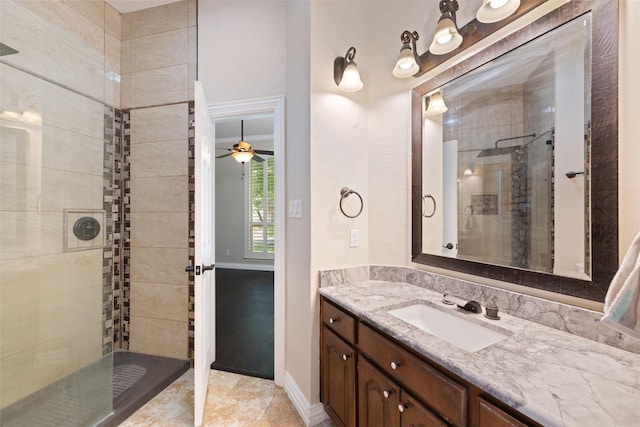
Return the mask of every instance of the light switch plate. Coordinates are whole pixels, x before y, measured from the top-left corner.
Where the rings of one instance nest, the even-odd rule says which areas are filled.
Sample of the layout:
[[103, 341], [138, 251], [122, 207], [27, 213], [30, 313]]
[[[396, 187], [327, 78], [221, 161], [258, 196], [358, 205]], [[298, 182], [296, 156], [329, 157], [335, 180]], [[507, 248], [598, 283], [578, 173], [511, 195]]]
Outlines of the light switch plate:
[[359, 230], [357, 229], [350, 229], [350, 247], [358, 247], [359, 245]]
[[302, 202], [299, 198], [294, 200], [289, 200], [289, 212], [288, 214], [289, 218], [302, 218]]

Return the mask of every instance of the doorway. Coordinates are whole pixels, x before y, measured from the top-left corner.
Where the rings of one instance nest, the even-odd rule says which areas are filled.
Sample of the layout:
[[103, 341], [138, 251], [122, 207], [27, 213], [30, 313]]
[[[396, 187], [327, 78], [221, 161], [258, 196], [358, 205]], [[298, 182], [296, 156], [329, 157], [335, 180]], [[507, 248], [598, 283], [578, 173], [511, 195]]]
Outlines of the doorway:
[[[257, 344], [252, 352], [258, 360], [271, 332], [273, 337], [272, 355], [273, 359], [272, 377], [277, 385], [284, 385], [284, 244], [285, 240], [284, 161], [284, 97], [273, 97], [210, 105], [209, 110], [212, 119], [216, 124], [216, 157], [226, 156], [215, 160], [218, 168], [228, 170], [230, 180], [216, 179], [218, 203], [216, 213], [221, 219], [225, 217], [221, 206], [226, 203], [224, 198], [218, 196], [231, 193], [233, 199], [240, 199], [241, 205], [236, 205], [230, 217], [218, 223], [221, 232], [216, 239], [216, 257], [219, 294], [223, 301], [225, 297], [237, 298], [220, 309], [220, 319], [216, 322], [220, 340], [217, 346], [216, 362], [228, 369], [227, 355], [239, 354], [236, 372], [257, 375], [250, 367], [252, 357], [247, 357], [247, 350], [241, 346], [234, 350], [225, 349], [224, 337], [229, 335], [229, 330], [224, 330], [225, 326], [232, 328], [234, 333], [242, 331], [241, 324], [252, 316], [253, 312], [257, 310], [264, 312], [265, 302], [269, 300], [268, 295], [260, 301], [254, 311], [248, 306], [252, 298], [240, 296], [241, 291], [246, 291], [253, 286], [264, 286], [260, 290], [265, 295], [270, 293], [273, 306], [270, 319], [266, 314], [254, 316], [273, 327], [259, 334], [267, 339], [251, 339], [251, 330], [245, 330], [247, 336], [234, 339], [244, 345], [252, 342]], [[267, 221], [252, 228], [248, 213], [251, 203], [247, 196], [247, 187], [251, 179], [257, 180], [255, 170], [260, 169], [266, 171], [271, 166], [273, 170], [273, 216], [271, 224], [263, 217], [257, 219]], [[248, 160], [249, 165], [239, 163], [233, 155], [234, 146], [243, 138], [255, 151], [260, 161]], [[252, 232], [259, 229], [265, 230], [261, 235]], [[225, 311], [231, 317], [223, 319]], [[231, 232], [226, 237], [222, 230]], [[252, 174], [251, 164], [256, 165]]]

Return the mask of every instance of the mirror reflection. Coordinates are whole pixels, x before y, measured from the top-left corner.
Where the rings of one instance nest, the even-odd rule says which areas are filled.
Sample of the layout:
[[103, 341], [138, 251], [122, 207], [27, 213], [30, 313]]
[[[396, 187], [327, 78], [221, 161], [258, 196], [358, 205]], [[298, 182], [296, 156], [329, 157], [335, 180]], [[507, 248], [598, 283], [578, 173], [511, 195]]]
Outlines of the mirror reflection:
[[424, 96], [422, 191], [422, 248], [424, 253], [516, 268], [587, 280], [591, 278], [590, 203], [590, 159], [591, 17], [588, 13], [454, 80]]

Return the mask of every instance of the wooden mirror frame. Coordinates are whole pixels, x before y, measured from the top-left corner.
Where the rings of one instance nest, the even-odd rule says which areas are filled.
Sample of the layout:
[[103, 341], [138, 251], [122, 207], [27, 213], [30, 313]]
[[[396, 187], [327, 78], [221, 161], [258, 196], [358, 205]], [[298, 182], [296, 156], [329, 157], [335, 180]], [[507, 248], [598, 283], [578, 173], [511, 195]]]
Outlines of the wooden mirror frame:
[[[584, 0], [573, 0], [514, 33], [412, 89], [412, 262], [517, 284], [547, 291], [603, 302], [610, 283], [618, 268], [618, 48], [618, 1]], [[423, 125], [422, 100], [424, 95], [494, 59], [567, 22], [588, 12], [592, 12], [591, 113], [592, 138], [591, 143], [591, 249], [592, 269], [590, 281], [521, 269], [422, 253], [422, 161]]]

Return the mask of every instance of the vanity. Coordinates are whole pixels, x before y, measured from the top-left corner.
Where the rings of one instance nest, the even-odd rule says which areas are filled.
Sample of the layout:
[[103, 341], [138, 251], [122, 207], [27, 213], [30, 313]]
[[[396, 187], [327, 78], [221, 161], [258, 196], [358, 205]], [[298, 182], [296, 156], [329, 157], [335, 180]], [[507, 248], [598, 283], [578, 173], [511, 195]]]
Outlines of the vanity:
[[[640, 356], [501, 312], [499, 320], [489, 320], [483, 316], [442, 304], [442, 294], [422, 286], [387, 280], [365, 280], [321, 287], [321, 398], [326, 411], [337, 426], [411, 426], [635, 426], [640, 422]], [[391, 314], [399, 309], [417, 304], [427, 306], [504, 335], [500, 341], [474, 351], [465, 350]]]

